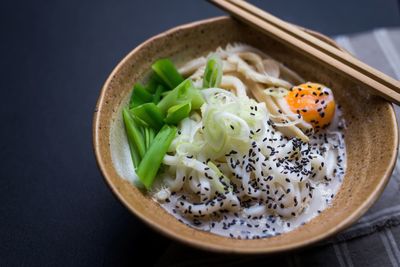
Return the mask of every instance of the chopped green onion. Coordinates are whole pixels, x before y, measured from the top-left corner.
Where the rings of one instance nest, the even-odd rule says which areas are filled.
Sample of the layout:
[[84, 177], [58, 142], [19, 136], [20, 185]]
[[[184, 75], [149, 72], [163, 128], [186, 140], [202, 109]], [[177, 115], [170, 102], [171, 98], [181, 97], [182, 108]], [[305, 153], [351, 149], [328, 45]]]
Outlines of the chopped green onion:
[[161, 93], [161, 96], [164, 97], [170, 93], [172, 91], [165, 91]]
[[134, 164], [135, 168], [137, 168], [142, 158], [144, 157], [145, 153], [145, 142], [142, 135], [140, 127], [137, 125], [127, 109], [125, 107], [123, 110], [123, 119], [128, 140], [130, 147], [132, 159]]
[[155, 130], [151, 128], [149, 128], [149, 145], [151, 145], [152, 141], [153, 141], [156, 134]]
[[217, 56], [215, 55], [211, 55], [213, 56], [210, 56], [206, 64], [206, 68], [204, 73], [203, 84], [203, 88], [210, 88], [219, 87], [220, 84], [222, 79], [223, 68], [221, 59]]
[[137, 174], [142, 183], [145, 185], [146, 189], [151, 189], [151, 187], [165, 155], [176, 134], [176, 127], [172, 126], [164, 125], [162, 129], [158, 133], [155, 137], [144, 157], [139, 165], [137, 169]]
[[162, 83], [163, 83], [161, 79], [158, 77], [156, 73], [152, 72], [148, 80], [146, 88], [149, 93], [153, 94], [155, 93], [158, 86]]
[[155, 128], [153, 129], [158, 130], [163, 126], [164, 122], [164, 116], [157, 105], [151, 102], [152, 103], [146, 103], [136, 107], [130, 110], [130, 112], [135, 115], [134, 116], [143, 121], [150, 127]]
[[132, 118], [140, 131], [141, 131], [142, 135], [144, 135], [144, 128], [147, 127], [148, 127], [148, 123], [147, 123], [141, 119], [137, 117], [129, 110], [129, 114], [130, 113]]
[[190, 90], [189, 91], [189, 98], [191, 101], [192, 109], [195, 110], [200, 108], [204, 103], [205, 102], [203, 97], [199, 89], [195, 88], [192, 82], [192, 86]]
[[164, 121], [169, 124], [177, 124], [183, 119], [189, 116], [191, 109], [191, 103], [189, 102], [185, 103], [184, 103], [173, 106], [172, 107], [168, 109], [167, 115]]
[[152, 94], [151, 94], [146, 90], [144, 86], [139, 83], [138, 83], [134, 85], [134, 86], [130, 101], [129, 106], [131, 108], [133, 108], [140, 105], [145, 103], [152, 102], [153, 98]]
[[157, 74], [160, 79], [171, 89], [175, 88], [177, 86], [184, 80], [182, 76], [180, 75], [175, 66], [170, 59], [160, 59], [155, 62], [152, 66], [153, 71]]
[[157, 88], [154, 93], [153, 98], [153, 103], [158, 104], [160, 102], [162, 94], [164, 91], [164, 87], [162, 85], [158, 85]]
[[187, 79], [180, 84], [174, 89], [167, 94], [157, 105], [165, 115], [170, 107], [190, 101], [192, 109], [198, 109], [204, 103], [204, 99], [198, 89], [195, 88], [191, 80]]
[[146, 150], [148, 150], [150, 146], [152, 141], [153, 141], [155, 134], [155, 133], [154, 129], [147, 127], [145, 127], [144, 130], [144, 134], [145, 144]]

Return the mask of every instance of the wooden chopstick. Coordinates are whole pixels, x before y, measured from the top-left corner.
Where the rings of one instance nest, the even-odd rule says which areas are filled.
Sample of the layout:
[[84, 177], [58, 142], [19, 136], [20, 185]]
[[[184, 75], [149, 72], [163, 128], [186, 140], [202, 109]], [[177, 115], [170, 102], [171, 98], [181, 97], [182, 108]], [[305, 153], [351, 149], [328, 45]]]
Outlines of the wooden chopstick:
[[340, 51], [329, 45], [317, 38], [282, 20], [244, 1], [232, 0], [227, 0], [230, 2], [252, 14], [283, 30], [299, 39], [308, 44], [317, 48], [333, 57], [337, 58], [339, 60], [348, 64], [362, 72], [368, 75], [373, 75], [375, 79], [388, 86], [394, 86], [393, 89], [400, 93], [400, 83], [366, 64], [354, 58], [354, 57], [347, 53]]
[[264, 11], [244, 1], [238, 0], [208, 0], [225, 10], [233, 16], [250, 25], [258, 29], [281, 42], [286, 43], [295, 49], [308, 56], [319, 61], [333, 70], [350, 78], [372, 89], [373, 93], [379, 95], [396, 104], [400, 104], [400, 82], [365, 64], [348, 54], [341, 51], [288, 23], [283, 21]]

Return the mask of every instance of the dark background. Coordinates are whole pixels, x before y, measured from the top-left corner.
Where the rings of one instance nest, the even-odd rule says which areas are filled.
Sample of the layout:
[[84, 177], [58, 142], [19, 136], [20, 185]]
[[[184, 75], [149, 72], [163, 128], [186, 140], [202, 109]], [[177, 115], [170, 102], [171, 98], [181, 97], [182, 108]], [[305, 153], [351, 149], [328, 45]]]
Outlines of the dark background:
[[[105, 184], [96, 164], [92, 150], [91, 129], [93, 110], [101, 87], [108, 75], [120, 59], [136, 46], [153, 35], [180, 24], [223, 14], [220, 10], [201, 0], [145, 1], [38, 1], [2, 1], [0, 11], [0, 71], [1, 75], [0, 118], [0, 266], [114, 266], [131, 265], [139, 260], [144, 260], [149, 264], [155, 263], [172, 241], [154, 232], [127, 211], [114, 197]], [[331, 35], [370, 30], [377, 27], [400, 26], [399, 3], [395, 0], [339, 0], [333, 1], [265, 0], [252, 2], [278, 16], [291, 22]]]

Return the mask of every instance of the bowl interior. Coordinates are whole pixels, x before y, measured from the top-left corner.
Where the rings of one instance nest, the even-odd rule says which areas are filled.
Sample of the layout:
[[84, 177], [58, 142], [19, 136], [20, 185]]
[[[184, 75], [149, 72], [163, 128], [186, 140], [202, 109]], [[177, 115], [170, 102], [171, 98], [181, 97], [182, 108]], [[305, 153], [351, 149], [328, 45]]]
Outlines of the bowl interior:
[[[135, 214], [153, 227], [170, 236], [199, 247], [212, 250], [229, 252], [262, 253], [281, 251], [306, 245], [317, 241], [345, 228], [355, 221], [373, 204], [384, 188], [392, 171], [397, 153], [397, 126], [392, 105], [378, 97], [370, 96], [366, 89], [316, 62], [302, 55], [287, 45], [282, 44], [230, 18], [224, 17], [194, 23], [179, 27], [150, 39], [135, 49], [120, 62], [104, 85], [96, 109], [93, 128], [95, 153], [100, 167], [107, 182], [119, 199]], [[307, 80], [320, 82], [333, 89], [337, 102], [342, 106], [347, 126], [345, 135], [347, 154], [347, 168], [343, 184], [332, 205], [310, 222], [288, 233], [271, 238], [255, 240], [239, 240], [223, 237], [193, 229], [179, 222], [165, 211], [155, 202], [128, 182], [120, 177], [111, 158], [110, 145], [110, 128], [120, 115], [119, 107], [126, 102], [134, 83], [145, 79], [152, 62], [162, 57], [170, 57], [178, 64], [195, 57], [206, 54], [220, 46], [235, 42], [247, 43], [262, 50], [297, 72]]]

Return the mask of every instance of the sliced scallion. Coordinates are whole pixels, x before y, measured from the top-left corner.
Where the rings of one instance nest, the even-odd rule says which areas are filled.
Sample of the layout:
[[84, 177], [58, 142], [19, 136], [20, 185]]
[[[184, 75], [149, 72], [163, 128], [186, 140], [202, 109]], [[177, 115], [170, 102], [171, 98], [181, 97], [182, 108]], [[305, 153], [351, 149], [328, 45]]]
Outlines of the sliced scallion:
[[176, 127], [167, 125], [164, 125], [162, 129], [158, 132], [137, 169], [137, 174], [141, 181], [148, 191], [151, 187], [164, 157], [176, 134]]
[[131, 113], [136, 117], [143, 121], [150, 127], [154, 128], [156, 130], [160, 130], [164, 123], [164, 116], [160, 109], [155, 104], [151, 102], [152, 103], [146, 103], [136, 107], [130, 110]]
[[185, 103], [184, 103], [173, 106], [172, 107], [168, 109], [167, 115], [164, 121], [169, 124], [177, 124], [183, 119], [189, 116], [191, 109], [191, 103], [189, 102]]
[[153, 98], [152, 94], [151, 94], [146, 90], [144, 86], [139, 83], [138, 83], [134, 85], [134, 86], [130, 100], [129, 107], [132, 108], [141, 105], [145, 103], [152, 102]]
[[132, 158], [135, 168], [137, 168], [142, 158], [144, 157], [146, 149], [145, 142], [143, 136], [141, 132], [140, 126], [137, 125], [128, 110], [128, 109], [124, 108], [123, 111], [123, 119], [127, 136], [130, 147]]
[[187, 79], [180, 84], [166, 95], [164, 97], [157, 105], [164, 114], [167, 112], [170, 107], [187, 102], [191, 102], [191, 109], [198, 109], [204, 103], [204, 99], [198, 89], [194, 87], [192, 80]]
[[222, 66], [223, 68], [221, 59], [217, 56], [213, 55], [208, 58], [206, 65], [206, 68], [204, 73], [203, 84], [203, 88], [210, 88], [219, 87], [220, 83], [221, 83], [223, 70]]
[[152, 66], [153, 71], [157, 74], [160, 79], [171, 89], [175, 88], [177, 86], [184, 80], [182, 76], [180, 75], [175, 66], [170, 59], [160, 59], [155, 62]]
[[162, 85], [158, 85], [157, 88], [154, 93], [153, 98], [153, 103], [158, 104], [160, 102], [162, 94], [164, 91], [164, 87]]

